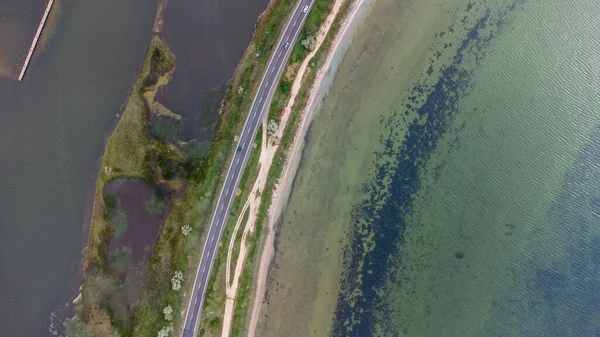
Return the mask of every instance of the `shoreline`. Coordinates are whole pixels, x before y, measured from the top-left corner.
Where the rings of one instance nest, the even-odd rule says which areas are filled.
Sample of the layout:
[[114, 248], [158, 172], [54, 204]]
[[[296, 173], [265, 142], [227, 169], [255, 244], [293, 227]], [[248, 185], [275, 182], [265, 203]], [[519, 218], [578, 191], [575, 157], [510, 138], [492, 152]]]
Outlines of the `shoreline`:
[[253, 301], [247, 333], [248, 337], [254, 337], [257, 330], [267, 288], [267, 278], [274, 260], [276, 224], [284, 210], [290, 195], [293, 180], [297, 172], [305, 143], [305, 136], [316, 112], [320, 107], [322, 99], [327, 96], [328, 91], [342, 60], [353, 40], [359, 24], [367, 13], [372, 0], [358, 0], [352, 4], [349, 12], [346, 17], [342, 19], [341, 27], [332, 41], [332, 45], [328, 51], [325, 62], [318, 72], [317, 76], [311, 86], [306, 106], [300, 114], [301, 119], [291, 147], [286, 158], [283, 170], [275, 188], [268, 211], [267, 232], [261, 254], [257, 278], [255, 282]]

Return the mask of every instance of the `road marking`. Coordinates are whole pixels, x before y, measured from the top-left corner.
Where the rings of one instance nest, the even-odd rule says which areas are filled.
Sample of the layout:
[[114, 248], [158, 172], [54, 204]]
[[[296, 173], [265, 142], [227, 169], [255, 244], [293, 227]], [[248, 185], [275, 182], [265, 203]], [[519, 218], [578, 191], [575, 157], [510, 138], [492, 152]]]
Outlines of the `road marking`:
[[211, 243], [214, 242], [215, 236], [214, 238], [214, 234], [211, 239]]
[[263, 98], [263, 97], [262, 95], [259, 99], [259, 103], [261, 103]]
[[[290, 34], [293, 36], [298, 33], [297, 26], [304, 20], [308, 13], [302, 12], [303, 1], [296, 5], [297, 10], [293, 15], [294, 22], [288, 22], [284, 29], [283, 34], [285, 36]], [[184, 330], [182, 336], [195, 332], [196, 327], [195, 325], [200, 319], [200, 313], [202, 308], [198, 308], [201, 310], [193, 310], [188, 311], [188, 315], [191, 311], [192, 321], [188, 321], [187, 316], [184, 324]], [[280, 43], [279, 47], [280, 51], [277, 58], [269, 60], [269, 63], [273, 63], [270, 73], [272, 74], [276, 71], [280, 72], [284, 66], [281, 62], [284, 52], [287, 56], [288, 52]], [[240, 143], [241, 144], [244, 139], [245, 133], [250, 133], [255, 132], [261, 121], [257, 119], [248, 121], [248, 127], [243, 130]], [[210, 225], [217, 225], [216, 230], [220, 234], [226, 221], [227, 214], [220, 217], [220, 221], [218, 219], [219, 217], [216, 213], [213, 218], [214, 224]], [[233, 185], [230, 185], [225, 195], [219, 197], [219, 202], [223, 201], [221, 208], [223, 210], [225, 205], [228, 205], [231, 200], [232, 196], [230, 193]], [[230, 180], [226, 176], [225, 186], [228, 182], [232, 184], [232, 178], [241, 175], [241, 166], [234, 167], [233, 162], [230, 168], [233, 174], [234, 174]], [[265, 87], [259, 89], [259, 95], [262, 89], [270, 90], [272, 84], [274, 84], [274, 76], [264, 76]], [[209, 249], [207, 250], [208, 255], [209, 271], [212, 264], [214, 255], [216, 250], [215, 246], [215, 250]], [[201, 291], [204, 292], [208, 281], [209, 275], [205, 274], [200, 282], [199, 286], [202, 287]], [[263, 112], [257, 105], [253, 114], [255, 119], [257, 114], [261, 117]], [[199, 296], [194, 298], [194, 304], [196, 305]], [[265, 97], [259, 97], [259, 105]], [[207, 270], [207, 266], [203, 266], [203, 273]], [[288, 36], [286, 43], [289, 43], [290, 38]], [[247, 147], [249, 144], [249, 140], [245, 142]], [[185, 329], [191, 325], [191, 329], [189, 330]], [[308, 5], [314, 1], [307, 1]], [[221, 223], [221, 227], [217, 227], [219, 222]], [[212, 240], [214, 240], [215, 233], [212, 236]], [[204, 293], [202, 293], [201, 301], [203, 299]], [[238, 157], [236, 163], [240, 162]], [[206, 262], [203, 257], [201, 261]], [[284, 43], [282, 39], [280, 42]]]
[[238, 157], [236, 161], [236, 164], [239, 163], [240, 158]]

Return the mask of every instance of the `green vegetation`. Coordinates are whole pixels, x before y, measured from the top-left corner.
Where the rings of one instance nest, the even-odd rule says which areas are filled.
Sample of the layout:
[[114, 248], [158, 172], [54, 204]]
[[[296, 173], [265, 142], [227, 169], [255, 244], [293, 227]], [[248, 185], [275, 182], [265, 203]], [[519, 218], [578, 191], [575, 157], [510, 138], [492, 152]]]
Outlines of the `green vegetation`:
[[158, 190], [157, 189], [153, 195], [152, 195], [151, 199], [147, 201], [146, 206], [147, 209], [151, 214], [156, 215], [160, 215], [164, 212], [166, 205], [166, 201], [164, 195]]
[[278, 89], [282, 94], [287, 95], [290, 93], [292, 86], [292, 82], [284, 78], [280, 82]]
[[[309, 71], [292, 107], [290, 116], [269, 172], [265, 188], [263, 192], [257, 220], [256, 232], [248, 240], [249, 248], [246, 266], [243, 270], [238, 289], [238, 295], [235, 304], [231, 330], [231, 336], [239, 336], [245, 333], [249, 311], [250, 300], [258, 258], [257, 252], [262, 240], [262, 232], [267, 227], [266, 218], [268, 209], [270, 205], [276, 183], [280, 178], [289, 148], [296, 134], [301, 113], [307, 104], [307, 97], [316, 76], [317, 71]], [[341, 24], [341, 20], [345, 17], [349, 8], [349, 2], [344, 2], [325, 40], [311, 62], [318, 68], [324, 60], [323, 58], [331, 48], [332, 38], [336, 36]], [[311, 17], [317, 17], [320, 21], [314, 26], [308, 26], [316, 31], [328, 14], [330, 9], [328, 0], [326, 7], [318, 0], [310, 13], [308, 23]], [[271, 109], [270, 114], [278, 112]], [[290, 65], [296, 60], [290, 59]], [[317, 7], [319, 3], [323, 7]]]
[[110, 221], [115, 215], [118, 209], [118, 201], [116, 197], [110, 193], [103, 193], [104, 208], [103, 213], [103, 219], [106, 221]]
[[[171, 323], [164, 320], [163, 309], [170, 305], [175, 313], [181, 312], [183, 302], [181, 292], [172, 290], [171, 278], [176, 270], [184, 271], [184, 283], [190, 284], [188, 276], [194, 274], [199, 253], [214, 206], [214, 197], [218, 191], [226, 166], [234, 152], [234, 136], [240, 133], [245, 115], [248, 111], [269, 56], [294, 2], [289, 0], [273, 0], [259, 21], [251, 44], [236, 70], [222, 107], [220, 121], [212, 144], [194, 142], [178, 144], [172, 143], [176, 131], [169, 121], [162, 124], [164, 117], [158, 117], [149, 112], [158, 88], [167, 83], [175, 66], [175, 58], [157, 35], [152, 39], [138, 79], [133, 88], [118, 124], [108, 141], [97, 182], [92, 220], [84, 264], [83, 299], [78, 306], [78, 318], [68, 325], [74, 336], [152, 336]], [[107, 182], [122, 178], [143, 180], [155, 186], [162, 194], [157, 194], [147, 204], [149, 211], [158, 215], [168, 210], [157, 242], [152, 248], [152, 259], [145, 264], [133, 267], [131, 259], [132, 249], [124, 245], [111, 253], [105, 251], [112, 237], [124, 231], [113, 225], [119, 214], [118, 200], [109, 193], [104, 193], [104, 187]], [[202, 320], [202, 333], [212, 335], [220, 328], [225, 296], [223, 271], [227, 245], [223, 244], [219, 249], [205, 302], [205, 315], [211, 315]], [[290, 120], [292, 127], [286, 130], [282, 144], [270, 173], [267, 189], [263, 193], [259, 223], [263, 223], [275, 182], [281, 171], [285, 153], [295, 131], [300, 105], [296, 105]], [[248, 167], [240, 182], [241, 195], [235, 199], [223, 242], [230, 236], [236, 219], [258, 172], [259, 147], [251, 155]], [[244, 325], [254, 269], [245, 267], [241, 280], [233, 325], [233, 335], [239, 335]], [[318, 0], [307, 21], [316, 24], [303, 30], [303, 35], [315, 32], [329, 10], [329, 0]], [[263, 228], [262, 224], [249, 239], [248, 265], [253, 267]], [[278, 87], [275, 106], [288, 100], [292, 82], [285, 79]], [[193, 227], [192, 235], [183, 236], [180, 229], [185, 223]], [[116, 293], [123, 298], [117, 306], [110, 300]], [[179, 316], [175, 315], [173, 323], [177, 330]], [[134, 296], [121, 296], [123, 291]], [[239, 242], [234, 250], [239, 251]]]
[[114, 220], [118, 221], [117, 222], [117, 227], [115, 228], [113, 236], [116, 238], [120, 237], [123, 234], [127, 231], [128, 227], [127, 216], [125, 212], [121, 211], [119, 211], [118, 214], [118, 218]]
[[[112, 231], [109, 221], [113, 218], [118, 207], [118, 203], [115, 197], [103, 191], [106, 183], [120, 178], [128, 178], [141, 179], [151, 182], [155, 182], [153, 175], [148, 173], [158, 171], [156, 162], [147, 160], [147, 153], [155, 153], [174, 162], [181, 162], [184, 158], [169, 144], [153, 141], [147, 137], [146, 126], [146, 97], [152, 99], [158, 87], [166, 83], [174, 67], [174, 57], [158, 37], [154, 37], [151, 42], [149, 48], [151, 52], [146, 58], [141, 69], [140, 78], [134, 86], [119, 122], [108, 141], [103, 157], [101, 169], [97, 181], [94, 208], [83, 269], [86, 273], [91, 265], [101, 269], [106, 266], [106, 254], [103, 242], [110, 236]], [[151, 82], [155, 83], [150, 88], [142, 84]], [[148, 76], [157, 79], [152, 81], [147, 81]]]
[[297, 71], [294, 67], [295, 64], [303, 61], [310, 52], [308, 49], [301, 45], [301, 41], [308, 36], [316, 36], [321, 25], [331, 10], [331, 0], [316, 0], [309, 14], [291, 53], [289, 61], [287, 76], [283, 76], [272, 100], [269, 112], [269, 119], [272, 119], [279, 123], [281, 118], [280, 111], [284, 108], [290, 97], [292, 82], [296, 75]]
[[299, 37], [295, 44], [290, 57], [290, 63], [292, 64], [304, 60], [310, 51], [300, 44], [301, 42], [309, 36], [316, 36], [321, 25], [331, 10], [332, 0], [316, 0], [311, 10], [299, 35]]
[[[88, 324], [91, 333], [104, 336], [153, 336], [165, 323], [161, 309], [170, 304], [177, 313], [181, 308], [181, 293], [171, 290], [171, 277], [174, 270], [185, 270], [184, 276], [193, 275], [204, 228], [209, 223], [213, 205], [212, 197], [218, 192], [219, 179], [232, 152], [234, 136], [241, 131], [243, 114], [248, 111], [261, 74], [266, 65], [267, 53], [274, 47], [282, 19], [294, 3], [283, 1], [276, 1], [258, 23], [254, 40], [261, 40], [251, 45], [241, 62], [233, 78], [222, 108], [222, 116], [212, 145], [197, 143], [184, 144], [180, 147], [148, 138], [148, 108], [152, 103], [157, 89], [167, 83], [174, 68], [174, 57], [157, 36], [152, 40], [138, 80], [134, 86], [119, 122], [108, 142], [97, 184], [93, 216], [84, 266], [84, 289], [87, 275], [98, 275], [111, 279], [107, 259], [106, 244], [115, 233], [108, 221], [115, 215], [116, 201], [102, 193], [104, 185], [111, 180], [122, 178], [141, 179], [152, 184], [166, 186], [180, 186], [179, 193], [169, 193], [167, 200], [169, 211], [154, 250], [140, 296], [139, 303], [135, 302], [132, 323], [127, 326], [117, 322], [106, 300], [96, 296], [93, 301], [88, 301], [85, 296], [77, 317]], [[188, 240], [181, 233], [181, 225], [190, 223], [195, 230]], [[238, 95], [238, 87], [244, 88], [244, 95]], [[271, 33], [263, 34], [268, 28], [274, 29]], [[101, 297], [109, 295], [103, 292]]]
[[[247, 243], [249, 247], [246, 262], [239, 283], [231, 332], [231, 336], [245, 335], [246, 320], [248, 313], [259, 249], [263, 231], [266, 226], [265, 220], [276, 182], [280, 177], [289, 147], [294, 138], [300, 115], [305, 105], [310, 86], [315, 81], [316, 71], [309, 71], [305, 84], [299, 92], [278, 151], [269, 172], [269, 176], [265, 190], [261, 191], [262, 197], [256, 228], [254, 233], [248, 237]], [[254, 180], [245, 183], [245, 178], [250, 172], [257, 171], [258, 167], [251, 159], [240, 184], [241, 196], [236, 198], [223, 235], [222, 244], [215, 259], [214, 269], [207, 290], [203, 311], [204, 316], [201, 322], [200, 336], [215, 336], [220, 334], [221, 325], [220, 318], [224, 309], [225, 297], [225, 264], [228, 245], [236, 221], [240, 214], [243, 203], [247, 198]], [[279, 113], [289, 99], [291, 88], [291, 79], [283, 77], [275, 94], [269, 113], [269, 117], [277, 120], [281, 119]], [[307, 36], [311, 32], [316, 32], [330, 11], [330, 1], [319, 0], [309, 15], [311, 21], [320, 23], [305, 29]], [[313, 64], [320, 64], [323, 55], [329, 50], [331, 37], [335, 35], [339, 27], [341, 19], [348, 10], [348, 2], [342, 9], [321, 49], [315, 56]], [[237, 235], [234, 247], [234, 258], [238, 256], [241, 231]], [[299, 59], [289, 59], [290, 66]], [[277, 1], [271, 4], [277, 7]], [[303, 58], [309, 53], [305, 52]], [[243, 218], [248, 218], [246, 213]]]
[[[108, 182], [120, 179], [141, 179], [151, 183], [169, 183], [168, 178], [162, 173], [165, 167], [161, 161], [170, 163], [179, 169], [187, 162], [174, 145], [154, 140], [147, 137], [147, 107], [152, 101], [157, 89], [167, 83], [174, 68], [174, 57], [159, 37], [154, 37], [151, 42], [138, 79], [133, 88], [120, 120], [107, 143], [100, 172], [97, 180], [93, 214], [83, 268], [84, 273], [82, 299], [77, 308], [77, 319], [68, 326], [78, 327], [83, 323], [87, 324], [86, 333], [92, 336], [132, 336], [137, 324], [130, 319], [135, 316], [140, 299], [118, 293], [123, 287], [132, 293], [144, 293], [145, 284], [141, 282], [144, 278], [148, 268], [141, 267], [131, 268], [131, 247], [119, 247], [112, 253], [107, 251], [112, 238], [122, 235], [127, 229], [127, 219], [125, 213], [119, 210], [118, 201], [112, 194], [104, 191], [104, 187]], [[149, 205], [149, 211], [162, 212], [168, 200], [156, 198]], [[179, 200], [173, 199], [171, 203], [176, 204]], [[111, 300], [119, 297], [119, 301]], [[172, 174], [173, 179], [179, 178]], [[138, 285], [133, 289], [132, 284]]]
[[[203, 310], [203, 313], [206, 317], [201, 321], [200, 330], [200, 336], [211, 336], [220, 334], [221, 328], [221, 320], [226, 298], [225, 278], [227, 253], [230, 239], [239, 215], [241, 212], [245, 202], [250, 195], [251, 189], [258, 174], [259, 168], [258, 162], [260, 158], [260, 150], [262, 142], [258, 142], [256, 149], [251, 151], [246, 168], [240, 180], [239, 188], [242, 192], [233, 201], [222, 238], [222, 244], [217, 251], [210, 282], [207, 288]], [[237, 234], [237, 237], [240, 241], [236, 241], [232, 263], [233, 269], [239, 252], [241, 237], [244, 229], [242, 225]], [[257, 136], [257, 140], [262, 140], [262, 131], [261, 129]], [[247, 219], [248, 212], [246, 212], [245, 219]], [[218, 321], [218, 325], [214, 324]]]
[[116, 248], [114, 254], [113, 260], [111, 264], [115, 269], [120, 270], [125, 270], [131, 267], [132, 263], [131, 256], [133, 252], [132, 248], [128, 246], [121, 246]]

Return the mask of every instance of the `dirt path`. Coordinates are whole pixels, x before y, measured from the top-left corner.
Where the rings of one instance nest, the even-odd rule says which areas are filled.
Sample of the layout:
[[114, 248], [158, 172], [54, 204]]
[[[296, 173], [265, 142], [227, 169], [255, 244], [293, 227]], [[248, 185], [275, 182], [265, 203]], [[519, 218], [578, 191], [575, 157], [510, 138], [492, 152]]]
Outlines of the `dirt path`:
[[[241, 273], [243, 268], [247, 251], [247, 247], [246, 243], [248, 234], [252, 233], [255, 229], [254, 224], [258, 214], [258, 210], [261, 200], [261, 193], [264, 189], [269, 169], [277, 147], [270, 146], [267, 143], [266, 121], [263, 121], [262, 143], [259, 161], [259, 173], [241, 213], [238, 218], [229, 243], [226, 266], [226, 300], [223, 321], [223, 325], [222, 336], [229, 336], [231, 327], [231, 321], [233, 317], [233, 310]], [[233, 278], [231, 278], [231, 262], [236, 239], [238, 231], [243, 221], [244, 216], [246, 212], [249, 212], [248, 218], [245, 224], [240, 244], [240, 249], [237, 258]]]
[[[289, 119], [291, 108], [294, 104], [308, 66], [324, 40], [344, 0], [335, 0], [332, 11], [325, 21], [317, 36], [315, 49], [309, 54], [299, 68], [291, 90], [291, 95], [277, 131], [267, 141], [266, 122], [263, 122], [263, 139], [259, 163], [260, 167], [258, 175], [250, 194], [238, 219], [229, 243], [226, 270], [226, 299], [223, 323], [222, 337], [226, 337], [230, 335], [231, 324], [239, 280], [245, 261], [247, 250], [246, 244], [247, 234], [254, 232], [256, 219], [261, 199], [261, 194], [266, 184], [268, 173], [279, 145], [278, 141], [281, 137]], [[239, 253], [237, 259], [233, 278], [231, 278], [231, 262], [236, 238], [246, 212], [250, 212], [248, 217], [241, 240]], [[250, 325], [255, 327], [258, 314], [257, 301], [255, 299]], [[273, 232], [272, 224], [268, 228], [267, 244], [272, 250]], [[264, 287], [264, 281], [260, 281], [257, 294], [262, 294]], [[259, 280], [266, 279], [266, 271], [264, 276], [260, 273]], [[253, 327], [248, 335], [253, 337], [255, 329]], [[265, 263], [261, 259], [261, 273]], [[270, 216], [269, 223], [273, 222]], [[263, 260], [266, 253], [263, 252]]]
[[[274, 250], [275, 223], [280, 214], [289, 194], [290, 183], [278, 185], [273, 196], [269, 210], [268, 231], [261, 258], [254, 299], [247, 333], [247, 337], [254, 337], [256, 332], [264, 298], [267, 277], [270, 264], [273, 258]], [[302, 113], [299, 128], [291, 148], [288, 159], [283, 170], [280, 182], [289, 182], [293, 177], [298, 165], [303, 145], [304, 136], [313, 117], [309, 114], [313, 109], [316, 95], [315, 88], [319, 87], [325, 75], [329, 70], [336, 50], [347, 29], [348, 25], [353, 19], [363, 0], [358, 0], [352, 6], [350, 14], [335, 38], [325, 63], [318, 74], [310, 92], [308, 104]], [[332, 11], [325, 21], [317, 37], [316, 47], [303, 62], [293, 83], [291, 97], [286, 109], [282, 124], [278, 130], [276, 135], [281, 136], [285, 124], [289, 115], [290, 108], [294, 103], [301, 85], [302, 80], [309, 64], [323, 42], [329, 31], [333, 22], [345, 0], [335, 0]]]

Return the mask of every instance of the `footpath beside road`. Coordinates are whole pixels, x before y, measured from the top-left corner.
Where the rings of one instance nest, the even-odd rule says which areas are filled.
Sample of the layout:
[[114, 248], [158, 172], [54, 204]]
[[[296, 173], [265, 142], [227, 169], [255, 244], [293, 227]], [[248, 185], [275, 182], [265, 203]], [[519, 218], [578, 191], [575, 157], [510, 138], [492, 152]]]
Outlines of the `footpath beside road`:
[[[351, 26], [355, 19], [363, 8], [363, 4], [370, 0], [358, 0], [351, 3], [347, 13], [339, 14], [345, 0], [335, 0], [332, 11], [326, 19], [317, 36], [317, 41], [314, 51], [309, 54], [300, 67], [292, 87], [292, 94], [286, 108], [286, 113], [277, 132], [274, 136], [281, 137], [283, 133], [285, 124], [289, 116], [289, 109], [294, 106], [296, 97], [302, 85], [311, 85], [310, 90], [305, 107], [301, 113], [300, 120], [293, 142], [290, 147], [283, 170], [280, 177], [279, 182], [270, 202], [267, 233], [261, 257], [247, 332], [247, 337], [255, 337], [262, 308], [264, 301], [267, 284], [267, 278], [274, 256], [275, 224], [288, 198], [295, 173], [298, 166], [304, 143], [305, 135], [312, 120], [312, 116], [316, 109], [317, 101], [323, 96], [319, 91], [324, 78], [330, 75], [334, 61], [334, 57], [338, 52], [346, 36], [352, 34]], [[332, 44], [327, 53], [326, 59], [312, 83], [301, 83], [308, 66], [324, 41], [338, 15], [344, 15], [340, 28], [332, 39]]]
[[216, 207], [205, 242], [196, 273], [183, 324], [181, 337], [193, 337], [197, 336], [202, 307], [214, 260], [236, 190], [240, 180], [254, 140], [261, 122], [267, 115], [271, 100], [295, 42], [315, 0], [299, 0], [294, 8], [268, 63], [240, 137], [236, 151], [233, 157], [225, 178], [225, 182], [219, 196]]

